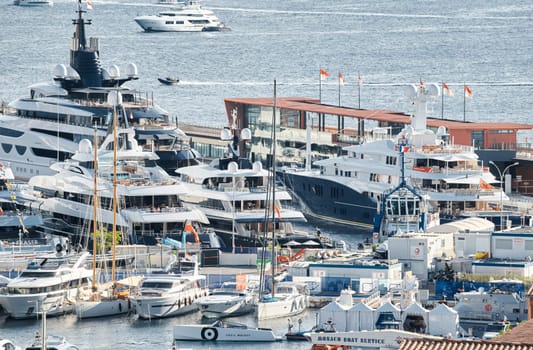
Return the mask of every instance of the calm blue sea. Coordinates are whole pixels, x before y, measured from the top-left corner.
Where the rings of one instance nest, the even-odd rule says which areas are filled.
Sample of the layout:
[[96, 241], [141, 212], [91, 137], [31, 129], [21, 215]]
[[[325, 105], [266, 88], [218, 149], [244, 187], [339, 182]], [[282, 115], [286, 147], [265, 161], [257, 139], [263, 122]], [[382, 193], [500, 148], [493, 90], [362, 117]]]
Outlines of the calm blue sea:
[[[451, 119], [483, 121], [511, 121], [528, 123], [533, 105], [531, 94], [533, 82], [533, 4], [526, 0], [397, 0], [295, 0], [273, 1], [245, 0], [203, 0], [233, 31], [222, 33], [144, 33], [133, 20], [137, 15], [154, 14], [169, 7], [154, 4], [155, 0], [93, 0], [94, 9], [88, 13], [94, 24], [88, 28], [88, 35], [100, 38], [102, 64], [106, 67], [132, 62], [138, 66], [140, 79], [130, 85], [154, 97], [158, 103], [181, 121], [200, 125], [223, 126], [226, 122], [223, 99], [227, 97], [272, 97], [274, 78], [278, 84], [278, 96], [302, 96], [319, 98], [319, 68], [329, 71], [330, 76], [322, 85], [322, 102], [337, 105], [339, 100], [338, 73], [342, 72], [346, 81], [340, 92], [342, 105], [355, 107], [359, 104], [357, 78], [360, 72], [364, 82], [360, 104], [362, 108], [411, 112], [411, 105], [402, 96], [401, 84], [445, 81], [456, 94], [444, 100], [444, 116]], [[54, 65], [68, 62], [70, 38], [74, 29], [71, 23], [76, 5], [76, 0], [57, 0], [52, 8], [23, 8], [10, 5], [11, 0], [0, 2], [0, 101], [9, 101], [28, 94], [28, 85], [50, 79]], [[180, 77], [180, 86], [161, 86], [156, 77], [168, 75]], [[463, 111], [463, 83], [472, 89], [474, 96]], [[431, 111], [434, 116], [441, 117], [441, 101], [436, 101]]]
[[[533, 75], [533, 3], [525, 0], [356, 0], [295, 0], [273, 1], [245, 0], [205, 0], [203, 4], [213, 9], [232, 31], [221, 33], [144, 33], [133, 20], [136, 15], [154, 14], [169, 7], [157, 5], [150, 0], [108, 1], [92, 0], [94, 9], [88, 13], [93, 23], [88, 29], [88, 35], [100, 38], [101, 61], [104, 67], [132, 62], [138, 66], [140, 79], [129, 85], [151, 96], [181, 122], [199, 125], [224, 126], [226, 122], [223, 100], [227, 97], [267, 97], [273, 95], [273, 80], [278, 82], [278, 96], [319, 97], [319, 69], [325, 69], [331, 76], [322, 83], [322, 102], [335, 105], [339, 103], [338, 73], [342, 73], [347, 83], [340, 89], [341, 104], [345, 106], [411, 112], [411, 105], [402, 96], [402, 85], [423, 81], [427, 83], [446, 82], [456, 94], [444, 100], [444, 117], [451, 119], [481, 121], [509, 121], [531, 123]], [[0, 3], [0, 101], [8, 102], [28, 94], [28, 85], [50, 80], [54, 65], [69, 62], [69, 44], [74, 28], [71, 24], [77, 1], [57, 0], [51, 8], [24, 8], [11, 5], [9, 0]], [[171, 342], [172, 325], [199, 321], [199, 314], [151, 322], [124, 318], [80, 322], [70, 316], [48, 320], [49, 333], [63, 334], [84, 349], [167, 349]], [[22, 345], [27, 345], [40, 325], [39, 321], [16, 321], [0, 319], [0, 337], [14, 338]], [[322, 232], [348, 241], [355, 240], [349, 231], [320, 225]], [[177, 76], [181, 82], [176, 86], [161, 86], [156, 77], [168, 75]], [[287, 320], [281, 319], [260, 325], [273, 327], [279, 335], [286, 332]], [[431, 106], [430, 115], [441, 117], [442, 107], [439, 99]], [[463, 104], [463, 83], [471, 87], [474, 96]], [[198, 349], [221, 347], [208, 344], [186, 344], [182, 346]], [[282, 345], [291, 349], [309, 349], [309, 343]], [[304, 327], [314, 324], [314, 310], [305, 317]], [[364, 82], [359, 101], [357, 78], [360, 73]], [[278, 349], [280, 344], [257, 345], [260, 349]], [[237, 349], [249, 349], [251, 345], [230, 345]]]

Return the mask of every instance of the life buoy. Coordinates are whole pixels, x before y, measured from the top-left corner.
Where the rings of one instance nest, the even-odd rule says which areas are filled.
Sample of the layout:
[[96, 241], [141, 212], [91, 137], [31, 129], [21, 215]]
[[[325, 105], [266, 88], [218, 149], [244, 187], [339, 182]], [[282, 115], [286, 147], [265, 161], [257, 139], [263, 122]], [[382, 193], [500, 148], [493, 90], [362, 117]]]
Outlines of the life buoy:
[[204, 328], [203, 330], [202, 328], [201, 335], [202, 339], [212, 341], [217, 339], [218, 335], [218, 331], [214, 328]]
[[489, 312], [493, 309], [492, 308], [491, 304], [485, 304], [484, 308], [485, 310], [485, 311]]

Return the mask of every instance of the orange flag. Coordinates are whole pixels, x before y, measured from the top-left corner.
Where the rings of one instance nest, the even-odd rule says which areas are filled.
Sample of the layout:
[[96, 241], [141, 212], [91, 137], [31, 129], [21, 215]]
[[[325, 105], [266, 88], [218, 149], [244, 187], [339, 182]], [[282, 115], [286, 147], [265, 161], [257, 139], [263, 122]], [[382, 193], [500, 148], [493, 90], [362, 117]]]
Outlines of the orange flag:
[[329, 75], [330, 74], [326, 71], [322, 69], [320, 69], [320, 78], [321, 80], [325, 80]]
[[344, 85], [345, 83], [345, 81], [342, 73], [339, 72], [339, 83], [340, 85]]
[[466, 97], [471, 97], [469, 98], [473, 97], [473, 93], [471, 89], [468, 87], [470, 86], [464, 85], [464, 92]]
[[443, 93], [447, 95], [448, 96], [453, 96], [453, 92], [446, 83], [442, 82], [442, 85]]

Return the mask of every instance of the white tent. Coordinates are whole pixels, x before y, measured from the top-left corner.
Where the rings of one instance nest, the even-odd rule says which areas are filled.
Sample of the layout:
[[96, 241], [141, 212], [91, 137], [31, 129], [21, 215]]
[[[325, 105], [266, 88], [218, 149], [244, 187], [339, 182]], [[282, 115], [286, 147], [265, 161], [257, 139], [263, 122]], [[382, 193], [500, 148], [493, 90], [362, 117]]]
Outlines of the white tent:
[[387, 301], [379, 306], [376, 310], [376, 317], [378, 318], [380, 313], [388, 313], [392, 312], [395, 318], [399, 320], [401, 316], [401, 309], [394, 305], [389, 301]]
[[429, 310], [425, 309], [421, 305], [417, 303], [413, 303], [406, 308], [402, 313], [402, 324], [404, 330], [415, 331], [421, 333], [428, 333], [429, 323]]
[[454, 338], [458, 336], [457, 332], [459, 327], [459, 317], [457, 311], [454, 310], [446, 305], [442, 304], [438, 304], [436, 307], [429, 312], [429, 334], [437, 336], [447, 336], [451, 335]]
[[375, 310], [366, 304], [362, 302], [356, 304], [349, 309], [347, 313], [347, 326], [348, 330], [358, 331], [367, 330], [374, 330], [376, 321], [375, 314]]
[[334, 301], [320, 309], [319, 316], [319, 323], [322, 324], [331, 321], [334, 325], [336, 331], [342, 332], [347, 330], [347, 312], [349, 307], [341, 304], [335, 301]]

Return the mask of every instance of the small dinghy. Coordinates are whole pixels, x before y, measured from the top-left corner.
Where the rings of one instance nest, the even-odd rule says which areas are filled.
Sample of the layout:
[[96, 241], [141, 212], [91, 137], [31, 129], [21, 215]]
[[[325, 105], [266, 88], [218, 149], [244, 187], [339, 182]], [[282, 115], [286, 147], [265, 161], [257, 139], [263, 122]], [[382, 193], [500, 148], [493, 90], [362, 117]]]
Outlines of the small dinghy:
[[179, 83], [179, 79], [176, 79], [171, 77], [168, 77], [164, 78], [158, 78], [158, 79], [162, 84], [169, 85], [174, 85]]

